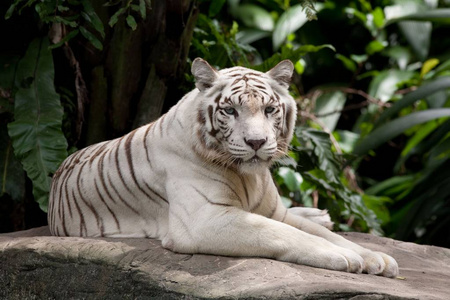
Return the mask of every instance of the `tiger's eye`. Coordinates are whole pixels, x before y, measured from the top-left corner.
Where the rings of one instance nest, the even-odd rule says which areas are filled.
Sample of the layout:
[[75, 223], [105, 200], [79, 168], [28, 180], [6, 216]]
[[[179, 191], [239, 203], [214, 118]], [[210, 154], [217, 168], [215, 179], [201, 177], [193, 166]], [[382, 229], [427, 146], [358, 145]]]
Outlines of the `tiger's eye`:
[[234, 115], [236, 111], [233, 107], [229, 107], [224, 109], [226, 113], [230, 115]]
[[274, 112], [275, 108], [276, 107], [270, 106], [269, 106], [265, 108], [265, 113], [269, 114], [273, 112]]

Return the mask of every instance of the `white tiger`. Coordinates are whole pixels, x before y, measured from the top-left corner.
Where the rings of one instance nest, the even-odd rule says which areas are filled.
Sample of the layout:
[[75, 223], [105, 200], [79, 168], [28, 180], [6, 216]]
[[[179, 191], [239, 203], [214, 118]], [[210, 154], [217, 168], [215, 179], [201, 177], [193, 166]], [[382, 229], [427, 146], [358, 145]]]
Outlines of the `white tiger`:
[[286, 154], [288, 145], [292, 137], [297, 113], [296, 104], [288, 92], [288, 85], [294, 68], [290, 61], [282, 61], [266, 74], [241, 67], [237, 67], [216, 71], [204, 60], [197, 58], [192, 65], [192, 72], [196, 80], [196, 87], [165, 115], [155, 122], [137, 129], [121, 138], [93, 145], [75, 153], [65, 160], [54, 176], [51, 190], [48, 219], [52, 234], [62, 236], [115, 237], [147, 237], [162, 240], [163, 247], [182, 253], [203, 253], [232, 256], [259, 256], [322, 268], [358, 273], [363, 272], [391, 277], [398, 276], [398, 265], [393, 258], [383, 253], [371, 251], [349, 241], [318, 224], [328, 225], [327, 215], [319, 210], [304, 209], [288, 210], [283, 206], [268, 168], [274, 160]]

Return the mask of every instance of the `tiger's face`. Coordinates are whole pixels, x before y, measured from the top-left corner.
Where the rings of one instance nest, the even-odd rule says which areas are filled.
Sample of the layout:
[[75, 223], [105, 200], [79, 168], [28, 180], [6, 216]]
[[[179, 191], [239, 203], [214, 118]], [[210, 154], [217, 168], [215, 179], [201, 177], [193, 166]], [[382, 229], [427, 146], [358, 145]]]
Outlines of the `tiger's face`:
[[296, 115], [296, 104], [288, 92], [288, 83], [292, 75], [293, 67], [291, 61], [283, 61], [267, 73], [260, 72], [241, 67], [237, 67], [216, 71], [204, 60], [197, 59], [193, 62], [192, 71], [196, 79], [196, 85], [199, 90], [200, 103], [198, 119], [200, 125], [198, 131], [202, 144], [205, 148], [204, 156], [211, 161], [229, 167], [234, 167], [244, 173], [256, 172], [263, 168], [267, 168], [276, 159], [286, 154], [289, 143], [291, 139]]

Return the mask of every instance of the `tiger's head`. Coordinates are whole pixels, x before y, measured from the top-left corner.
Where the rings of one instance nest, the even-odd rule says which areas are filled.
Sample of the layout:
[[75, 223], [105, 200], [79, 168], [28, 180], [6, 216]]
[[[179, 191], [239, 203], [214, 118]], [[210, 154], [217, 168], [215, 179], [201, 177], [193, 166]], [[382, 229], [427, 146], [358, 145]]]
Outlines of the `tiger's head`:
[[199, 104], [197, 120], [198, 124], [197, 132], [201, 141], [196, 148], [206, 159], [219, 165], [235, 168], [242, 173], [253, 173], [270, 166], [273, 161], [285, 155], [292, 137], [295, 123], [297, 110], [295, 100], [288, 94], [288, 89], [293, 70], [293, 64], [288, 60], [284, 60], [269, 71], [264, 73], [241, 67], [235, 67], [218, 71], [211, 67], [205, 60], [198, 58], [193, 61], [191, 72], [195, 78], [198, 91], [196, 100]]

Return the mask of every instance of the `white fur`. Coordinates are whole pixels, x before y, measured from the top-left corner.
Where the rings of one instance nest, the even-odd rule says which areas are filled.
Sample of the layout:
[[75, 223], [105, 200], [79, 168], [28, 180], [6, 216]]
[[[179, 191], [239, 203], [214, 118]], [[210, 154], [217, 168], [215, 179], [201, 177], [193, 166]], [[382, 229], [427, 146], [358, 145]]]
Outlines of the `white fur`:
[[[259, 256], [327, 269], [359, 273], [364, 272], [391, 277], [398, 275], [398, 266], [394, 259], [385, 254], [373, 252], [351, 242], [327, 229], [331, 222], [322, 211], [302, 209], [287, 210], [283, 205], [268, 168], [275, 157], [282, 155], [272, 148], [291, 141], [297, 106], [287, 90], [287, 79], [292, 75], [293, 65], [286, 60], [266, 74], [238, 67], [215, 72], [204, 60], [195, 60], [193, 66], [193, 73], [197, 79], [199, 87], [188, 94], [162, 118], [153, 124], [141, 127], [123, 138], [95, 145], [68, 158], [55, 175], [52, 186], [49, 213], [50, 230], [56, 235], [130, 237], [150, 237], [162, 240], [162, 245], [174, 251], [184, 253], [204, 253], [235, 256]], [[275, 119], [264, 113], [263, 99], [255, 99], [241, 106], [233, 104], [239, 115], [227, 121], [234, 131], [225, 141], [226, 130], [217, 130], [217, 115], [210, 119], [207, 112], [219, 93], [224, 97], [232, 97], [231, 89], [238, 73], [257, 73], [260, 82], [250, 80], [235, 83], [251, 89], [256, 85], [264, 86], [268, 94], [278, 93], [285, 108], [282, 125], [275, 129]], [[267, 139], [266, 143], [255, 152], [243, 139]], [[126, 143], [130, 143], [131, 155], [126, 152]], [[107, 178], [105, 187], [100, 178]], [[236, 157], [241, 159], [239, 164], [234, 163]], [[257, 92], [248, 97], [257, 97]], [[199, 117], [199, 111], [203, 113], [203, 118]]]

